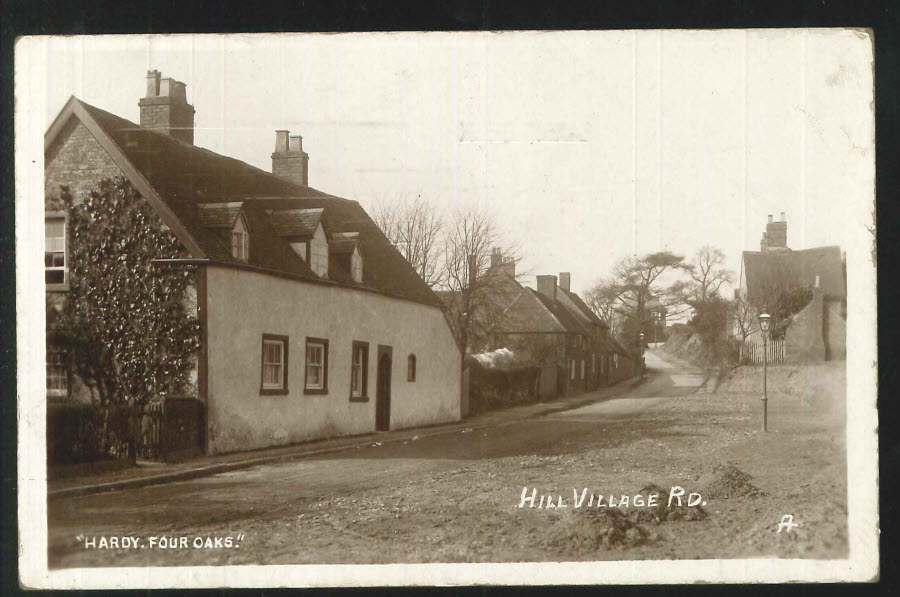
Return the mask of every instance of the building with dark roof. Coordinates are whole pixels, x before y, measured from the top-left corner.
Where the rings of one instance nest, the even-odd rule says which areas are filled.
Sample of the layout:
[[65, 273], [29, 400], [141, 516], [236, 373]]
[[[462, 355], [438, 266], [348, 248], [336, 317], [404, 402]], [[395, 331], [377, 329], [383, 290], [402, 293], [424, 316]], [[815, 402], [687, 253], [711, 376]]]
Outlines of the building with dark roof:
[[[808, 305], [793, 317], [784, 338], [785, 361], [800, 362], [846, 358], [846, 278], [845, 261], [839, 246], [829, 246], [798, 250], [791, 250], [787, 244], [787, 224], [783, 211], [778, 222], [769, 214], [766, 231], [762, 235], [759, 251], [743, 251], [741, 265], [740, 286], [736, 294], [754, 305], [765, 305], [767, 295], [791, 285], [807, 287], [812, 290], [812, 299]], [[759, 332], [757, 329], [747, 340], [753, 342], [758, 340]]]
[[[125, 177], [180, 242], [187, 257], [181, 262], [198, 267], [196, 310], [202, 326], [202, 347], [196, 370], [196, 398], [205, 404], [207, 434], [203, 451], [212, 454], [302, 441], [333, 435], [362, 433], [459, 419], [461, 356], [436, 296], [357, 203], [308, 187], [308, 159], [300, 136], [277, 130], [271, 173], [193, 145], [194, 107], [187, 103], [184, 84], [149, 71], [146, 97], [140, 100], [140, 125], [71, 97], [45, 134], [45, 202], [49, 259], [46, 277], [49, 302], [59, 310], [68, 287], [66, 216], [59, 196], [63, 185], [76, 197], [92, 190], [103, 179]], [[79, 383], [55, 383], [72, 377], [54, 369], [54, 397], [71, 396]], [[48, 352], [65, 350], [63, 333], [49, 337]]]
[[[542, 388], [556, 388], [552, 395], [574, 395], [616, 382], [632, 375], [632, 359], [614, 355], [627, 354], [618, 346], [608, 342], [608, 327], [570, 288], [570, 273], [561, 273], [558, 280], [556, 275], [537, 275], [536, 290], [524, 286], [516, 278], [514, 263], [503, 259], [502, 253], [495, 249], [492, 255], [491, 266], [486, 274], [495, 304], [491, 306], [492, 315], [484, 348], [488, 351], [506, 347], [533, 364], [552, 368], [553, 383], [540, 382]], [[544, 398], [551, 397], [546, 392]]]

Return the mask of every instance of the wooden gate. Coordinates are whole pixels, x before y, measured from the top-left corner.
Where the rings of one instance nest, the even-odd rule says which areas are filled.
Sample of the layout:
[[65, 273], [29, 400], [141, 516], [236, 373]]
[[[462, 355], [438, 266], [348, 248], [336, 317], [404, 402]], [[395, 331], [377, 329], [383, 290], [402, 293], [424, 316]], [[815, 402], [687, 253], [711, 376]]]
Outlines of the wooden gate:
[[783, 363], [785, 359], [784, 340], [771, 340], [765, 343], [761, 340], [751, 341], [747, 341], [741, 345], [740, 358], [740, 363], [750, 363], [759, 365], [763, 364], [764, 354], [766, 355], [768, 363], [772, 364], [779, 363]]

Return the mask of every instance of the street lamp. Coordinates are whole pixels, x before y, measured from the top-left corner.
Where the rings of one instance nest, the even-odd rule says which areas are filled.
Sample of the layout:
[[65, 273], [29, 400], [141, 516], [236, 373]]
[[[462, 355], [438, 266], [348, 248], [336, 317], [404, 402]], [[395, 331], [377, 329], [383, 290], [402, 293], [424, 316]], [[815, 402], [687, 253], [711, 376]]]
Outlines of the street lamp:
[[657, 349], [658, 347], [658, 330], [660, 319], [661, 319], [659, 311], [654, 311], [654, 344]]
[[639, 336], [639, 369], [641, 375], [644, 370], [644, 360], [643, 356], [644, 344], [644, 333], [640, 331]]
[[767, 344], [770, 322], [770, 316], [766, 313], [759, 314], [759, 322], [763, 337], [764, 349], [764, 368], [763, 391], [762, 401], [763, 407], [763, 431], [767, 433]]

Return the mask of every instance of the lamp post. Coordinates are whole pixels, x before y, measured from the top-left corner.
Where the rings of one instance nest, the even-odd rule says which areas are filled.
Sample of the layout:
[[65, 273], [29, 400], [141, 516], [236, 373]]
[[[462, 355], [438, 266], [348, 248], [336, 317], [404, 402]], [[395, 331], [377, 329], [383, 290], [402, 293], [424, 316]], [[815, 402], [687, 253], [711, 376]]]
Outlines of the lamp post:
[[654, 311], [654, 344], [656, 348], [658, 344], [658, 330], [660, 318], [660, 314], [658, 311]]
[[763, 391], [762, 401], [763, 411], [763, 431], [767, 433], [767, 343], [769, 331], [770, 317], [766, 312], [759, 315], [759, 322], [763, 337], [764, 349], [764, 368]]
[[639, 367], [642, 375], [644, 368], [643, 349], [644, 351], [644, 333], [640, 331], [639, 336]]

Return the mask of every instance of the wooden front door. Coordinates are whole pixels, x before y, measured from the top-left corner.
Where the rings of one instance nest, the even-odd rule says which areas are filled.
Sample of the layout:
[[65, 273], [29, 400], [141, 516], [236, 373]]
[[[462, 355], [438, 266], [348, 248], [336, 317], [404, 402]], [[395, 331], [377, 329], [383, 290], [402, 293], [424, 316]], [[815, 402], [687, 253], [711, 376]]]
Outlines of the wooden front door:
[[381, 431], [387, 431], [390, 427], [391, 378], [392, 362], [392, 351], [391, 347], [378, 345], [378, 360], [376, 394], [376, 430]]

